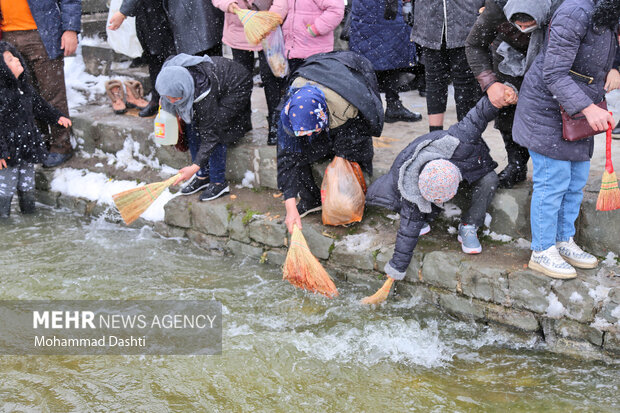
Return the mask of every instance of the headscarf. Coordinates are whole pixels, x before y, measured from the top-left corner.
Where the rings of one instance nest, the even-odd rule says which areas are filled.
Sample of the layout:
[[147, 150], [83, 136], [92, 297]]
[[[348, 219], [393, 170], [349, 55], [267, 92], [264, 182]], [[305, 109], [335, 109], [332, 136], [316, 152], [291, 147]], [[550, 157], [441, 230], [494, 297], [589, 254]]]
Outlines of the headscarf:
[[457, 166], [450, 162], [444, 159], [437, 159], [429, 162], [425, 165], [420, 174], [418, 183], [421, 194], [428, 201], [437, 204], [442, 204], [450, 200], [456, 195], [459, 184], [461, 180], [461, 174]]
[[281, 112], [280, 117], [283, 128], [289, 137], [296, 138], [302, 136], [309, 136], [310, 142], [313, 136], [322, 131], [328, 128], [328, 111], [324, 93], [317, 87], [313, 85], [306, 85], [298, 89], [294, 90]]
[[[205, 62], [213, 63], [213, 60], [208, 56], [193, 56], [182, 53], [167, 60], [164, 64], [157, 78], [155, 87], [161, 98], [161, 107], [167, 112], [179, 115], [186, 123], [190, 123], [192, 119], [192, 108], [194, 100], [195, 88], [194, 79], [186, 68]], [[173, 103], [165, 96], [176, 97], [181, 97], [179, 101]]]

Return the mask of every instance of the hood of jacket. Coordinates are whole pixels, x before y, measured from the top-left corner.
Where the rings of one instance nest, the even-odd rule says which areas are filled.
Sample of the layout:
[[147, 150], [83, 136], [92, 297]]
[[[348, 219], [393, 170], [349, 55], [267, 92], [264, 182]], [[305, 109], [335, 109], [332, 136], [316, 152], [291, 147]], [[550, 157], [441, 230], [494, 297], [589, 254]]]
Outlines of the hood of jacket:
[[551, 16], [552, 3], [558, 2], [556, 0], [508, 0], [503, 8], [506, 18], [511, 21], [512, 16], [518, 13], [524, 13], [533, 17], [539, 27], [547, 24], [549, 19]]
[[443, 137], [435, 140], [427, 140], [419, 144], [410, 158], [402, 164], [399, 171], [398, 184], [398, 189], [402, 197], [406, 200], [418, 206], [418, 209], [423, 213], [430, 213], [432, 209], [431, 202], [425, 199], [422, 195], [418, 186], [419, 176], [422, 169], [428, 162], [438, 159], [451, 159], [460, 142], [456, 137], [449, 135]]
[[[16, 50], [14, 46], [4, 41], [0, 41], [0, 88], [9, 88], [7, 89], [21, 87], [24, 82], [27, 84], [29, 80], [28, 70], [25, 62], [21, 54]], [[19, 59], [24, 70], [20, 76], [16, 78], [5, 62], [3, 55], [6, 50], [10, 52]]]

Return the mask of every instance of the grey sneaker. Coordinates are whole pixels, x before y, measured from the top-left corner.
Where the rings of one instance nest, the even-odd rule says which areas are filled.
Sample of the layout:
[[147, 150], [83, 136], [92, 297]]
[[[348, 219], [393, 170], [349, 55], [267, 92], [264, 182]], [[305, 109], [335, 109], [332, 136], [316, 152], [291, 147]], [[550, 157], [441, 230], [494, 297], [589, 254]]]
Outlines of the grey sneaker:
[[598, 261], [596, 257], [584, 251], [574, 242], [573, 237], [571, 237], [568, 242], [560, 242], [556, 244], [559, 254], [569, 263], [575, 267], [585, 269], [592, 269], [598, 267]]
[[426, 223], [425, 224], [421, 229], [419, 235], [419, 236], [428, 234], [431, 230], [430, 224]]
[[482, 248], [477, 236], [477, 228], [473, 225], [463, 225], [461, 222], [458, 229], [458, 241], [461, 243], [462, 251], [467, 254], [477, 254], [481, 252]]
[[571, 279], [576, 277], [576, 270], [562, 258], [556, 246], [552, 246], [547, 249], [542, 251], [533, 251], [528, 266], [530, 269], [541, 272], [546, 275], [552, 278], [565, 279]]

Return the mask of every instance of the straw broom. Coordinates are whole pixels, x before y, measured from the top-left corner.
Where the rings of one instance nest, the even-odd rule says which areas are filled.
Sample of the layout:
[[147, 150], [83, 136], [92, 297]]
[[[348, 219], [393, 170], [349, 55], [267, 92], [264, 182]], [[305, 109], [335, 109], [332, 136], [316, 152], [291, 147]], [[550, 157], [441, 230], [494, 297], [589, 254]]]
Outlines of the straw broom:
[[361, 304], [379, 304], [386, 300], [389, 294], [391, 288], [394, 281], [391, 277], [387, 277], [387, 279], [383, 286], [374, 294], [361, 300]]
[[620, 191], [616, 174], [613, 168], [611, 156], [611, 137], [612, 127], [611, 123], [608, 127], [606, 135], [606, 164], [602, 179], [601, 187], [597, 201], [596, 210], [603, 211], [611, 211], [616, 209], [620, 209]]
[[324, 295], [329, 298], [338, 297], [338, 292], [333, 282], [328, 274], [320, 263], [311, 252], [300, 229], [295, 225], [291, 239], [291, 243], [283, 268], [283, 280], [287, 280], [296, 287]]
[[112, 196], [115, 204], [127, 226], [134, 222], [163, 192], [163, 191], [174, 183], [181, 175], [177, 174], [167, 180], [142, 186], [121, 192]]
[[276, 29], [276, 27], [282, 24], [282, 19], [279, 14], [269, 11], [257, 11], [237, 8], [234, 12], [240, 19], [244, 27], [244, 31], [247, 39], [250, 44], [255, 45], [259, 44], [270, 32]]

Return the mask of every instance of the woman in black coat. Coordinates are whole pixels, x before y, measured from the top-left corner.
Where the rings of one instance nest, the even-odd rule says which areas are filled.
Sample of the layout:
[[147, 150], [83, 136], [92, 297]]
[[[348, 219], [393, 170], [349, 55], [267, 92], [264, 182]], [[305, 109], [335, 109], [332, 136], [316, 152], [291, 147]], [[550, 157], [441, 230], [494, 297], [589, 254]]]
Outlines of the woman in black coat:
[[42, 136], [35, 123], [35, 117], [39, 120], [51, 125], [59, 124], [65, 127], [71, 126], [71, 121], [42, 98], [31, 85], [29, 77], [25, 70], [26, 65], [24, 59], [10, 43], [0, 41], [0, 217], [8, 217], [10, 212], [11, 200], [16, 191], [19, 197], [20, 207], [23, 213], [34, 213], [34, 163], [42, 162], [47, 155], [47, 150]]
[[180, 170], [181, 177], [174, 184], [196, 177], [181, 191], [185, 196], [204, 189], [200, 197], [200, 201], [208, 201], [219, 197], [230, 191], [225, 178], [227, 146], [236, 143], [245, 133], [243, 120], [245, 115], [244, 110], [249, 107], [252, 88], [252, 79], [250, 73], [240, 64], [222, 57], [194, 56], [179, 54], [166, 61], [157, 79], [155, 87], [160, 94], [162, 109], [178, 116], [194, 130], [199, 146], [192, 156], [193, 164]]
[[[158, 75], [166, 59], [175, 53], [174, 40], [170, 25], [161, 0], [123, 0], [120, 10], [114, 14], [110, 20], [109, 29], [114, 30], [119, 28], [127, 16], [136, 16], [136, 29], [138, 39], [144, 51], [143, 56], [148, 63], [151, 85], [155, 84]], [[159, 105], [159, 95], [153, 87], [150, 103], [139, 112], [139, 116], [144, 117], [152, 116], [157, 113], [157, 109]]]

